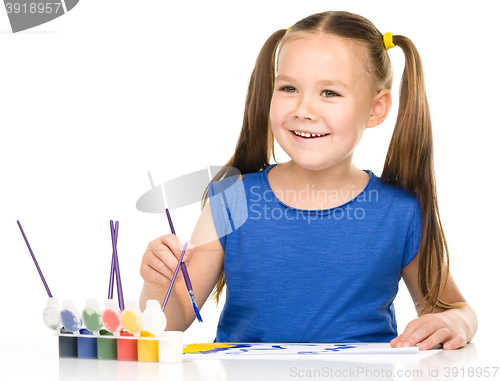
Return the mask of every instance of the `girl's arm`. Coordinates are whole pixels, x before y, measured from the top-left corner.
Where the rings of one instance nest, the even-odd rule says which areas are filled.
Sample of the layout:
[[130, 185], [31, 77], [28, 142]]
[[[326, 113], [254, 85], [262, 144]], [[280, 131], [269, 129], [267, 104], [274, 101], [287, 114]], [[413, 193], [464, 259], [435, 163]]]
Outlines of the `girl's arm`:
[[[188, 247], [193, 253], [186, 261], [188, 272], [199, 309], [203, 306], [215, 286], [223, 271], [224, 257], [224, 251], [218, 238], [211, 214], [210, 203], [207, 202], [197, 222]], [[171, 248], [175, 248], [179, 245], [178, 238], [170, 233], [150, 243], [144, 256], [141, 268], [141, 275], [145, 281], [140, 298], [140, 309], [144, 310], [147, 300], [156, 299], [162, 304], [170, 283], [170, 279], [178, 261], [182, 248], [176, 253], [177, 257], [173, 255]], [[168, 331], [177, 330], [184, 331], [190, 326], [196, 317], [193, 308], [184, 280], [175, 283], [165, 310]], [[182, 279], [182, 272], [178, 271], [177, 280]]]
[[[478, 323], [476, 314], [470, 306], [463, 307], [447, 310], [435, 308], [429, 313], [423, 315], [409, 323], [401, 335], [393, 339], [390, 343], [392, 347], [408, 347], [417, 345], [419, 342], [419, 350], [426, 350], [443, 343], [443, 349], [457, 349], [463, 347], [472, 340], [476, 332]], [[421, 300], [422, 296], [418, 286], [418, 267], [419, 253], [402, 271], [402, 276], [416, 307], [419, 314], [423, 306], [418, 304]], [[443, 301], [450, 304], [464, 302], [465, 301], [450, 273], [445, 289], [442, 294]]]

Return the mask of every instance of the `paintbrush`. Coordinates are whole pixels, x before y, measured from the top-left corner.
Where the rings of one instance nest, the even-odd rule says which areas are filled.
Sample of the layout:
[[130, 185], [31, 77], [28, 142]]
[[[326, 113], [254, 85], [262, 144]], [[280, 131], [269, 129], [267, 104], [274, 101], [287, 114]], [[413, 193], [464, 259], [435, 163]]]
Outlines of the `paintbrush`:
[[[113, 290], [115, 274], [115, 266], [114, 251], [112, 251], [112, 258], [110, 276], [108, 292], [108, 299], [113, 299]], [[113, 248], [115, 248], [117, 243], [118, 235], [118, 220], [115, 224], [116, 228], [112, 228], [111, 234], [114, 235], [114, 242], [113, 244], [113, 239], [112, 237], [112, 242]]]
[[[120, 272], [118, 259], [117, 248], [117, 235], [119, 224], [118, 220], [114, 225], [114, 221], [110, 220], [110, 227], [112, 243], [113, 253], [114, 270], [116, 279], [116, 283], [118, 299], [119, 307], [122, 312], [125, 309]], [[109, 297], [109, 290], [108, 295]], [[110, 284], [111, 286], [111, 281]]]
[[[180, 261], [180, 266], [182, 270], [186, 285], [193, 307], [195, 313], [198, 320], [198, 321], [202, 322], [202, 320], [196, 301], [195, 297], [190, 280], [185, 263], [183, 262], [182, 261], [182, 255]], [[169, 222], [171, 233], [175, 235], [175, 231], [173, 225], [168, 208], [166, 208], [166, 214]]]
[[44, 321], [47, 327], [58, 332], [61, 327], [61, 307], [59, 302], [57, 298], [53, 297], [51, 292], [40, 268], [33, 252], [23, 229], [21, 225], [20, 221], [16, 221], [19, 227], [39, 274], [48, 295], [47, 305], [43, 311], [43, 315]]
[[51, 293], [47, 283], [40, 268], [33, 252], [26, 236], [20, 222], [17, 219], [17, 223], [19, 227], [25, 241], [39, 274], [42, 281], [49, 297], [50, 298], [52, 298], [52, 293]]
[[[166, 202], [166, 197], [163, 193], [166, 189], [166, 183], [157, 187], [155, 187], [151, 172], [147, 171], [150, 182], [152, 188], [150, 192], [154, 195], [151, 199], [147, 196], [143, 201], [144, 195], [137, 203], [138, 209], [144, 212], [158, 212], [161, 210], [166, 210], [166, 212], [172, 234], [175, 234], [172, 221], [169, 214], [168, 208], [165, 208]], [[179, 263], [183, 273], [186, 285], [197, 319], [202, 323], [202, 320], [196, 301], [186, 266], [180, 259]], [[176, 207], [180, 207], [177, 197], [169, 197], [169, 203], [172, 202]], [[171, 289], [170, 287], [162, 309], [164, 309]], [[173, 281], [176, 279], [172, 279], [171, 285], [172, 287]]]
[[165, 298], [162, 307], [163, 312], [165, 308], [167, 303], [172, 289], [175, 282], [176, 277], [186, 250], [187, 248], [188, 243], [186, 242], [185, 244], [177, 265], [175, 270], [170, 284]]

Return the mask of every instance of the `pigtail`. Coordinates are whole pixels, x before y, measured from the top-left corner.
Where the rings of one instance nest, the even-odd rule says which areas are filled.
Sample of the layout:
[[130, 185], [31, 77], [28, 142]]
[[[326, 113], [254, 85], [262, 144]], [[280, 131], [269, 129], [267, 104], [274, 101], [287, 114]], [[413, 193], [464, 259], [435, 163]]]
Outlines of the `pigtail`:
[[[234, 154], [224, 166], [237, 168], [241, 174], [258, 172], [269, 166], [269, 160], [271, 156], [276, 160], [274, 156], [274, 137], [269, 122], [270, 105], [274, 88], [274, 71], [276, 51], [278, 45], [286, 32], [286, 28], [276, 32], [269, 37], [259, 53], [249, 84], [246, 99], [243, 123]], [[218, 303], [225, 284], [224, 272], [218, 281], [211, 297]], [[228, 172], [229, 168], [224, 168], [213, 177], [212, 182], [222, 180]], [[202, 197], [201, 209], [203, 210], [208, 198], [208, 185]]]
[[422, 224], [422, 233], [418, 252], [420, 256], [418, 267], [418, 282], [423, 298], [417, 305], [419, 316], [427, 312], [431, 312], [434, 307], [445, 309], [461, 307], [463, 303], [450, 304], [444, 301], [441, 294], [447, 283], [449, 272], [449, 252], [438, 209], [433, 158], [433, 144], [431, 118], [425, 90], [423, 69], [419, 53], [410, 39], [400, 35], [394, 35], [393, 40], [395, 45], [399, 46], [403, 51], [405, 56], [405, 66], [400, 87], [400, 104], [395, 127], [386, 158], [381, 178], [406, 189], [411, 193], [416, 194], [421, 204]]

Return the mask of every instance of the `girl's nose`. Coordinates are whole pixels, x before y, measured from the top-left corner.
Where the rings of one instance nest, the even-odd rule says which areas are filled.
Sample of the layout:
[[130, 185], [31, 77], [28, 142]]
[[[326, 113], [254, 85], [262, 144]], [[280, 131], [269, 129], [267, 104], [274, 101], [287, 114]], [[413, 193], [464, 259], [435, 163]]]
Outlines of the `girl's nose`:
[[312, 106], [310, 101], [305, 98], [302, 98], [294, 111], [293, 114], [294, 119], [304, 119], [314, 121], [318, 118]]

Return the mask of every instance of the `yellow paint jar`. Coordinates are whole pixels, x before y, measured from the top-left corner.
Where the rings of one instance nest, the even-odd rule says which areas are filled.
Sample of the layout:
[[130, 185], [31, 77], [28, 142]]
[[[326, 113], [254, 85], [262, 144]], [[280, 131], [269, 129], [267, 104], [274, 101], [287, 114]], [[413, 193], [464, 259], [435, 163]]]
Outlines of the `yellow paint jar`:
[[[138, 351], [138, 361], [147, 362], [159, 362], [158, 349], [158, 340], [144, 340], [138, 339], [137, 345]], [[154, 335], [146, 331], [142, 331], [140, 334], [141, 337], [154, 337]]]

